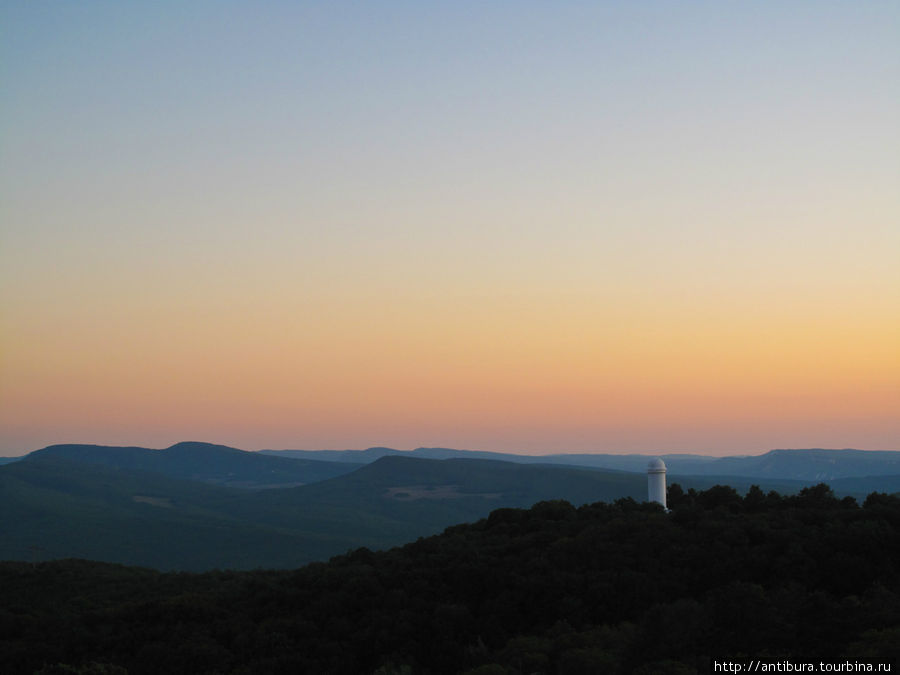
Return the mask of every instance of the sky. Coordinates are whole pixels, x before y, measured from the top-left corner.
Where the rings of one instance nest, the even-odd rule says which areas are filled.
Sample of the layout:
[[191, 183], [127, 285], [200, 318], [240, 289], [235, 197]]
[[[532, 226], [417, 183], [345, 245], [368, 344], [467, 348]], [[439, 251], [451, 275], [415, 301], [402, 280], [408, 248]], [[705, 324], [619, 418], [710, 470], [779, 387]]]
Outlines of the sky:
[[514, 452], [690, 452], [719, 455], [802, 447], [900, 449], [900, 4], [893, 2], [663, 2], [79, 3], [67, 1], [0, 4], [0, 455], [18, 455], [56, 442], [164, 447], [188, 439], [252, 449], [439, 446]]

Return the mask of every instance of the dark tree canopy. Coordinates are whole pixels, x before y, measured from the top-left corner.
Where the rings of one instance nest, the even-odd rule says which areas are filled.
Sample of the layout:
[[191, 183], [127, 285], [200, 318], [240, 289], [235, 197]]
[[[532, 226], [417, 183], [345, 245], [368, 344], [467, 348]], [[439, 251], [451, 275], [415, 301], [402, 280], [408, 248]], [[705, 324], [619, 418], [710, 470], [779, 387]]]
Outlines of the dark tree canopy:
[[576, 508], [564, 501], [539, 502], [530, 509], [499, 509], [478, 523], [450, 527], [442, 534], [381, 553], [362, 548], [331, 560], [288, 571], [170, 573], [76, 560], [0, 564], [0, 673], [110, 675], [164, 673], [481, 673], [706, 673], [710, 658], [748, 656], [761, 659], [897, 661], [900, 653], [900, 497], [873, 493], [862, 504], [835, 498], [826, 485], [814, 486], [791, 498], [753, 488], [743, 497], [726, 485], [700, 491], [669, 488], [669, 514], [659, 506], [626, 499]]

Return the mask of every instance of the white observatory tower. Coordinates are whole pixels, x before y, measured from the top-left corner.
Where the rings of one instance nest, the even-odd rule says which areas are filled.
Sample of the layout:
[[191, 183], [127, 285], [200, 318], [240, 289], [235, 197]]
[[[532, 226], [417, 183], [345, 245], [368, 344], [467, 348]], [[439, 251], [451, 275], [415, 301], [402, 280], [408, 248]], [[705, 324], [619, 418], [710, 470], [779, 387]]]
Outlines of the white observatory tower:
[[648, 463], [648, 501], [652, 502], [656, 502], [662, 505], [665, 510], [666, 506], [666, 466], [664, 462], [661, 458], [656, 458]]

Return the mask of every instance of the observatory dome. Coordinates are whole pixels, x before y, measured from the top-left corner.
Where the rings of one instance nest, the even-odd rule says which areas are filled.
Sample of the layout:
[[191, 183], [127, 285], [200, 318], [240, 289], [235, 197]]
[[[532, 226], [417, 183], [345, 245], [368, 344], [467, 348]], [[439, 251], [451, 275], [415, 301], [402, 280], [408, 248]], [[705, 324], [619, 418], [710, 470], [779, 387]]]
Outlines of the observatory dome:
[[666, 466], [664, 462], [661, 458], [657, 458], [649, 462], [648, 467], [648, 472], [656, 473], [659, 472], [666, 472]]

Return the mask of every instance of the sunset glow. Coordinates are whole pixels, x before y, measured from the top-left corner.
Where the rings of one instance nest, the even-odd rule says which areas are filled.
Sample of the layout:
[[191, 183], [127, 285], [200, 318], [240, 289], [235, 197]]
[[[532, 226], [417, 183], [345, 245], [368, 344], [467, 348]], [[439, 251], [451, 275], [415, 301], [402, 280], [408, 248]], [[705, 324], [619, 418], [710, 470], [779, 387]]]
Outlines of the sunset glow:
[[391, 3], [386, 6], [134, 6], [27, 3], [3, 8], [0, 20], [0, 455], [17, 455], [59, 441], [161, 447], [190, 438], [250, 449], [443, 446], [516, 452], [638, 452], [759, 453], [776, 447], [900, 448], [900, 11], [893, 3], [692, 5], [673, 16], [665, 6], [578, 6]]

